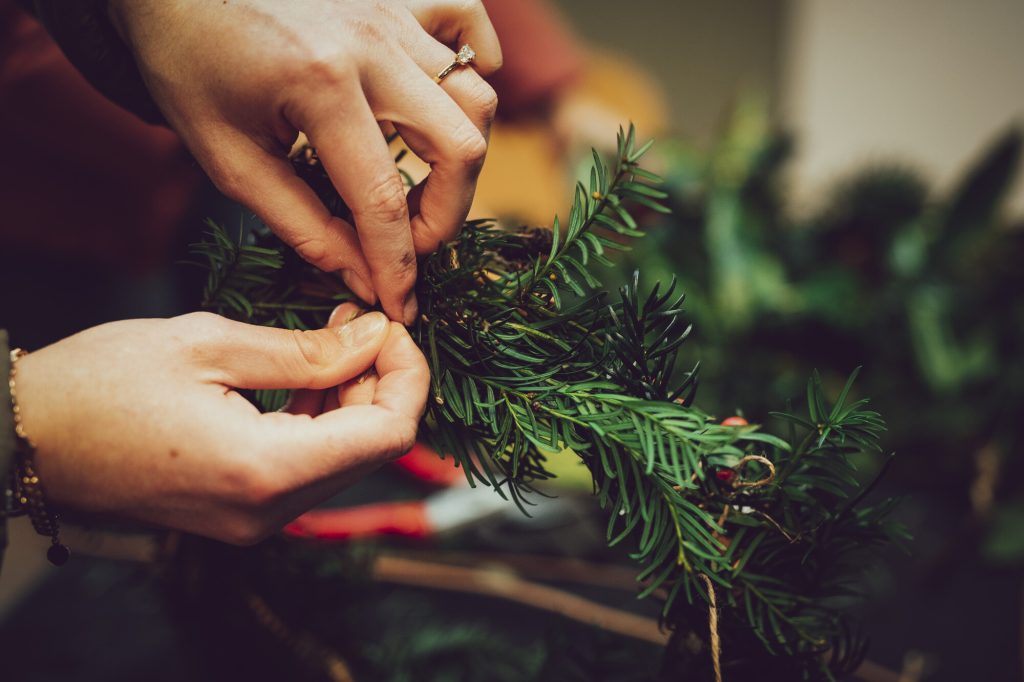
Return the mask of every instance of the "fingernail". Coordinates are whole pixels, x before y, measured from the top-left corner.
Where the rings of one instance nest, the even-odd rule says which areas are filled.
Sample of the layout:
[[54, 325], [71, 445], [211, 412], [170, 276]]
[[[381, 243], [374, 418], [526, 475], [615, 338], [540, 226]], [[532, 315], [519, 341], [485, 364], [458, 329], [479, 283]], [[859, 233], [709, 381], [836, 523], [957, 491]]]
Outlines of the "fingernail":
[[418, 313], [418, 305], [415, 293], [415, 291], [410, 291], [406, 298], [403, 308], [403, 320], [405, 325], [408, 326], [412, 325], [416, 320]]
[[344, 269], [341, 272], [341, 276], [347, 287], [361, 299], [370, 305], [376, 304], [376, 296], [373, 289], [359, 274], [352, 270]]
[[351, 322], [361, 315], [364, 311], [355, 304], [346, 303], [338, 306], [332, 312], [330, 317], [326, 326], [330, 328], [335, 328], [340, 327]]
[[370, 312], [338, 328], [336, 332], [343, 347], [352, 347], [361, 345], [376, 338], [388, 324], [388, 320], [385, 315], [379, 312]]

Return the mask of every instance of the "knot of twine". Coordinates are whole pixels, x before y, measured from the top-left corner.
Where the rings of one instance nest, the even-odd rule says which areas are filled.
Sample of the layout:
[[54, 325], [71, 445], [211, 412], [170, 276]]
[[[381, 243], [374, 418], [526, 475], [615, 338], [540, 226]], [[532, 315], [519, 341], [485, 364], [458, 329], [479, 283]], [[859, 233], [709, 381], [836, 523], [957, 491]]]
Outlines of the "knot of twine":
[[757, 462], [765, 466], [768, 470], [768, 474], [761, 479], [749, 482], [741, 480], [733, 485], [737, 488], [756, 488], [768, 485], [774, 481], [776, 474], [776, 469], [774, 464], [767, 458], [761, 455], [745, 455], [734, 467], [738, 472], [742, 470], [745, 465], [751, 462]]
[[[738, 463], [732, 468], [739, 473], [750, 462], [757, 462], [765, 466], [768, 470], [767, 476], [755, 481], [746, 481], [740, 480], [732, 485], [735, 488], [756, 488], [766, 486], [773, 482], [776, 476], [776, 468], [772, 461], [761, 455], [746, 455], [740, 459]], [[695, 470], [690, 479], [691, 483], [695, 482], [698, 478], [698, 474]], [[683, 490], [683, 486], [673, 484], [672, 488], [680, 493]]]
[[[709, 631], [709, 645], [715, 682], [722, 682], [721, 660], [721, 645], [718, 627], [718, 610], [716, 593], [711, 579], [704, 573], [696, 575], [703, 583], [708, 595], [709, 611], [708, 623]], [[740, 480], [733, 486], [737, 488], [757, 488], [767, 486], [774, 481], [776, 474], [775, 465], [767, 458], [761, 455], [745, 455], [734, 467], [737, 472], [741, 472], [744, 467], [751, 462], [757, 462], [767, 468], [768, 472], [766, 476], [754, 481], [746, 481]], [[726, 504], [718, 525], [723, 525], [729, 513], [730, 507]]]
[[716, 682], [723, 682], [720, 659], [721, 651], [721, 646], [718, 628], [718, 613], [716, 595], [711, 579], [705, 573], [701, 573], [696, 576], [703, 582], [708, 594], [709, 606], [709, 644], [714, 674]]
[[251, 614], [257, 623], [277, 638], [302, 662], [318, 666], [332, 682], [354, 682], [351, 672], [343, 659], [307, 632], [293, 632], [270, 606], [262, 596], [254, 593], [245, 594], [245, 600]]

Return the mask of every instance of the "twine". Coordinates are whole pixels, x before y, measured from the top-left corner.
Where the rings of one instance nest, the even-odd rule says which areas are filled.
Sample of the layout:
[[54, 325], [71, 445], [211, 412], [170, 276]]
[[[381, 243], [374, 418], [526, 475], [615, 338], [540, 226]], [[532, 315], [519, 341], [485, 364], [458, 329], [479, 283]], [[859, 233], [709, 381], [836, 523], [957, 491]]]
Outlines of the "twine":
[[747, 463], [755, 461], [767, 467], [769, 474], [765, 477], [756, 481], [749, 482], [741, 480], [733, 485], [737, 488], [756, 488], [768, 485], [774, 481], [776, 474], [776, 470], [774, 464], [766, 457], [759, 455], [747, 455], [742, 458], [734, 468], [739, 472]]
[[[709, 607], [708, 625], [709, 629], [709, 645], [715, 682], [723, 682], [721, 666], [721, 644], [718, 626], [718, 610], [716, 593], [711, 580], [704, 572], [696, 575], [703, 583], [707, 592]], [[735, 488], [758, 488], [766, 486], [772, 483], [776, 476], [776, 469], [774, 464], [767, 458], [761, 455], [745, 455], [733, 468], [739, 473], [749, 462], [758, 462], [767, 468], [768, 474], [759, 480], [747, 482], [742, 479], [733, 484]], [[730, 505], [725, 505], [718, 521], [718, 526], [723, 526], [730, 513]], [[729, 539], [715, 532], [715, 537], [723, 541]], [[678, 491], [680, 486], [673, 486]]]
[[705, 574], [701, 573], [697, 576], [703, 581], [708, 594], [709, 604], [709, 616], [710, 650], [715, 678], [715, 682], [722, 682], [723, 678], [722, 676], [720, 659], [721, 651], [720, 639], [718, 629], [718, 612], [716, 598], [716, 594], [711, 579]]
[[284, 643], [298, 659], [308, 664], [317, 665], [332, 682], [355, 682], [345, 661], [309, 633], [291, 631], [281, 618], [274, 612], [262, 596], [254, 593], [250, 593], [245, 596], [247, 606], [257, 623]]

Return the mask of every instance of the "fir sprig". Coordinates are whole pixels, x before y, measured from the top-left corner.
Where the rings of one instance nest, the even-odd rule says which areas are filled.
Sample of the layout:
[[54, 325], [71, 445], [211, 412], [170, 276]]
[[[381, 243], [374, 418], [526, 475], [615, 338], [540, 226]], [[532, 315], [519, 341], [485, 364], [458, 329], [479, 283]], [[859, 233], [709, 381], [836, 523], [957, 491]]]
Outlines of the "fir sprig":
[[[440, 453], [455, 457], [472, 484], [486, 484], [527, 510], [533, 485], [551, 476], [545, 464], [553, 453], [570, 450], [590, 469], [599, 505], [608, 513], [608, 544], [628, 544], [639, 567], [639, 595], [660, 595], [667, 624], [686, 628], [694, 608], [709, 598], [698, 575], [708, 576], [726, 605], [724, 642], [756, 637], [767, 651], [787, 655], [808, 678], [842, 672], [855, 665], [863, 646], [841, 615], [863, 548], [886, 541], [891, 531], [883, 522], [888, 506], [866, 507], [851, 456], [876, 449], [885, 424], [862, 400], [848, 402], [853, 377], [830, 409], [818, 378], [809, 381], [807, 416], [780, 415], [791, 427], [786, 440], [763, 432], [756, 426], [724, 426], [693, 405], [698, 370], [676, 371], [677, 354], [690, 333], [674, 283], [641, 296], [638, 276], [611, 302], [591, 267], [609, 263], [607, 252], [628, 247], [626, 240], [642, 236], [634, 210], [664, 211], [658, 177], [638, 166], [650, 143], [637, 147], [633, 127], [619, 134], [616, 154], [609, 168], [595, 152], [588, 185], [578, 184], [567, 222], [555, 221], [552, 230], [499, 228], [489, 221], [470, 221], [459, 238], [423, 260], [417, 290], [422, 316], [411, 331], [429, 360], [432, 390], [421, 432]], [[210, 269], [205, 306], [237, 319], [300, 328], [322, 323], [323, 312], [350, 295], [293, 259], [285, 247], [263, 232], [251, 244], [232, 241], [214, 227], [211, 239], [195, 248]], [[302, 154], [296, 168], [321, 194], [333, 191], [313, 152]], [[777, 475], [770, 482], [748, 455], [772, 462]], [[327, 205], [339, 206], [338, 196], [326, 196]]]

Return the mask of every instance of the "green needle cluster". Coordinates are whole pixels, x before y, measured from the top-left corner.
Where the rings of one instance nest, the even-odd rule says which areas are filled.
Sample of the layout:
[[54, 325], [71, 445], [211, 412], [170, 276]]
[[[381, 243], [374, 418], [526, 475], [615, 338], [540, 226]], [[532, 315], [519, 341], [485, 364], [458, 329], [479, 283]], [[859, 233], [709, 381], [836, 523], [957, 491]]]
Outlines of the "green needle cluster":
[[[677, 367], [678, 352], [691, 333], [675, 281], [641, 290], [639, 273], [613, 296], [603, 288], [598, 275], [614, 253], [641, 236], [640, 212], [665, 212], [659, 177], [638, 166], [650, 143], [637, 146], [634, 128], [619, 132], [616, 156], [607, 163], [596, 152], [588, 183], [578, 183], [568, 221], [555, 220], [551, 229], [503, 229], [488, 221], [470, 221], [459, 238], [423, 260], [417, 289], [422, 315], [412, 332], [429, 361], [433, 382], [421, 433], [442, 455], [454, 457], [472, 483], [486, 485], [528, 511], [533, 485], [552, 476], [545, 465], [554, 453], [574, 452], [592, 474], [595, 498], [607, 517], [608, 544], [624, 547], [638, 567], [638, 593], [662, 600], [665, 624], [706, 641], [708, 597], [701, 573], [711, 579], [722, 612], [720, 630], [725, 663], [788, 670], [798, 679], [829, 679], [854, 669], [864, 654], [864, 638], [845, 615], [871, 551], [901, 532], [885, 519], [893, 503], [867, 504], [864, 499], [875, 483], [859, 477], [853, 462], [863, 453], [877, 453], [884, 423], [865, 401], [850, 398], [855, 373], [831, 406], [817, 375], [809, 381], [806, 414], [777, 413], [783, 435], [767, 434], [758, 425], [724, 426], [694, 405], [699, 369]], [[304, 264], [264, 230], [238, 241], [212, 223], [210, 237], [194, 249], [210, 272], [202, 306], [238, 320], [295, 328], [318, 326], [337, 303], [353, 298], [342, 287]], [[344, 209], [313, 152], [296, 161], [297, 170], [329, 205]], [[268, 410], [283, 404], [281, 393], [264, 392], [255, 398]]]

